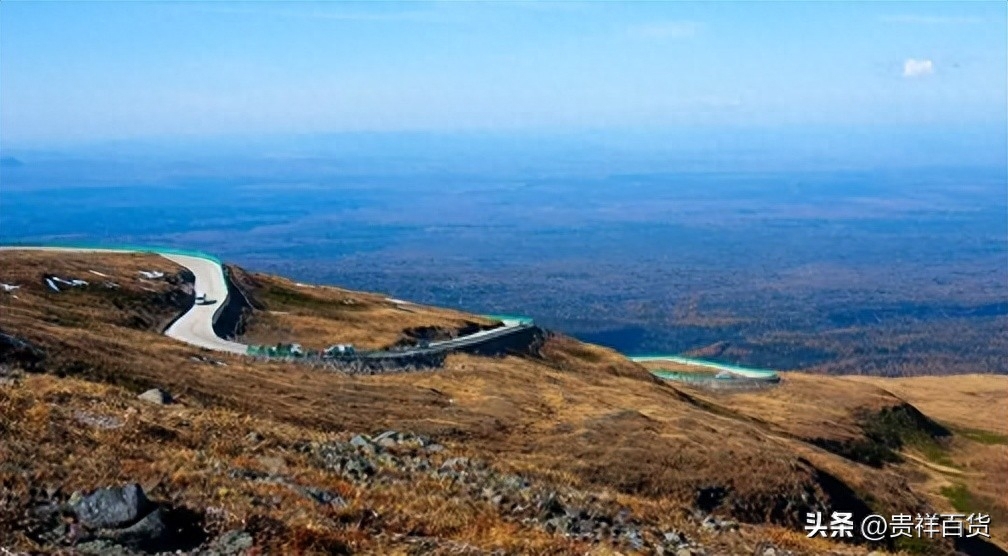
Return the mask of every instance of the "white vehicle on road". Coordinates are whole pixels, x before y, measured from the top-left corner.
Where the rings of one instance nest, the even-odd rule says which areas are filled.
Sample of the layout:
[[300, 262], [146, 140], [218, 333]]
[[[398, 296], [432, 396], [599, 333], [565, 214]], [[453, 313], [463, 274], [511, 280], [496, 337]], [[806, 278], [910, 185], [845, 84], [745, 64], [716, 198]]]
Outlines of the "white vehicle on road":
[[195, 298], [195, 305], [212, 305], [216, 303], [216, 300], [207, 297], [207, 294], [204, 292], [197, 292]]

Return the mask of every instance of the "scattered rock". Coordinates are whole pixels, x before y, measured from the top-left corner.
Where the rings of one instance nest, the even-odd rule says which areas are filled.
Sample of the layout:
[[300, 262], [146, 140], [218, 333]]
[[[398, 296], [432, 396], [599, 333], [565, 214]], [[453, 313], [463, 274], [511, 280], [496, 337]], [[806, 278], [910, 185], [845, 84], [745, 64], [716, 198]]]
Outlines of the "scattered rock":
[[272, 474], [280, 474], [288, 472], [288, 467], [285, 461], [282, 457], [272, 456], [258, 456], [257, 461]]
[[298, 491], [303, 495], [323, 505], [330, 505], [339, 508], [347, 507], [347, 502], [337, 493], [327, 490], [321, 489], [314, 487], [298, 487]]
[[28, 371], [41, 371], [46, 355], [44, 351], [30, 342], [9, 334], [4, 333], [0, 330], [0, 363], [4, 363], [20, 367]]
[[635, 550], [641, 550], [644, 546], [644, 541], [639, 530], [635, 528], [627, 530], [624, 534], [624, 536], [628, 544]]
[[441, 465], [440, 470], [446, 470], [450, 469], [455, 470], [460, 470], [468, 466], [469, 462], [469, 458], [463, 457], [455, 457], [447, 460]]
[[81, 424], [100, 429], [114, 429], [123, 426], [123, 420], [113, 416], [96, 414], [81, 410], [75, 410], [73, 414], [75, 420]]
[[209, 556], [239, 556], [244, 554], [250, 550], [254, 544], [253, 536], [244, 530], [233, 530], [222, 534], [218, 537], [204, 550], [200, 552]]
[[228, 476], [233, 479], [240, 479], [253, 481], [258, 480], [264, 480], [270, 478], [270, 475], [259, 471], [245, 468], [235, 468], [228, 471]]
[[139, 521], [141, 517], [151, 512], [155, 505], [147, 498], [139, 484], [132, 483], [121, 487], [104, 488], [99, 489], [90, 494], [71, 501], [72, 510], [82, 524], [93, 529], [117, 528], [130, 525]]
[[120, 544], [137, 548], [142, 548], [155, 545], [164, 537], [168, 531], [164, 518], [162, 510], [158, 508], [149, 513], [134, 524], [124, 529], [109, 533], [107, 537]]
[[[297, 450], [314, 458], [324, 467], [359, 485], [385, 485], [398, 482], [415, 482], [423, 476], [450, 482], [447, 486], [459, 495], [483, 501], [491, 505], [506, 519], [525, 524], [534, 524], [551, 533], [596, 544], [607, 544], [619, 550], [667, 555], [676, 554], [682, 549], [690, 556], [706, 554], [703, 548], [690, 542], [680, 531], [658, 528], [657, 524], [635, 517], [630, 509], [613, 501], [571, 488], [549, 489], [516, 474], [500, 473], [484, 462], [466, 457], [449, 457], [443, 460], [438, 455], [448, 449], [418, 434], [384, 431], [372, 437], [362, 434], [356, 435], [348, 442], [303, 442], [296, 445]], [[322, 504], [345, 505], [343, 498], [328, 498], [325, 492], [299, 486], [300, 493]], [[709, 517], [710, 528], [732, 528], [735, 523]], [[335, 492], [328, 496], [339, 497]]]
[[166, 391], [159, 388], [152, 388], [139, 395], [138, 394], [138, 399], [160, 405], [167, 405], [173, 403], [172, 395]]
[[117, 545], [114, 541], [107, 539], [94, 539], [78, 543], [74, 547], [75, 553], [86, 555], [101, 556], [135, 556], [136, 552], [125, 547]]
[[193, 362], [216, 366], [228, 366], [225, 362], [201, 355], [194, 355], [189, 358]]
[[734, 521], [721, 519], [712, 515], [708, 515], [702, 519], [701, 525], [705, 528], [714, 532], [721, 532], [727, 530], [734, 530], [738, 528], [738, 523]]
[[[89, 495], [74, 494], [67, 504], [60, 505], [57, 513], [49, 515], [49, 524], [53, 516], [58, 520], [54, 528], [43, 536], [50, 542], [60, 544], [75, 544], [75, 553], [92, 554], [130, 554], [154, 552], [168, 552], [192, 550], [203, 544], [207, 537], [203, 515], [188, 509], [165, 507], [150, 501], [136, 482], [97, 490]], [[61, 515], [72, 515], [78, 523], [67, 523]]]
[[19, 370], [4, 364], [0, 364], [0, 386], [14, 386], [18, 384], [20, 379], [23, 377], [23, 373]]

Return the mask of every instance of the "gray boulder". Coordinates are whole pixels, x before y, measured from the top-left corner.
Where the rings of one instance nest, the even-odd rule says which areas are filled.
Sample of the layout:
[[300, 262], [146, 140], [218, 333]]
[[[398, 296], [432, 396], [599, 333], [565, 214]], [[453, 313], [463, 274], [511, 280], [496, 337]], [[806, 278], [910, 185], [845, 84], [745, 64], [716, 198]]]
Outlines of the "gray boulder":
[[156, 545], [165, 538], [168, 530], [164, 520], [163, 511], [159, 508], [151, 512], [139, 521], [125, 529], [110, 532], [108, 536], [120, 544], [136, 548], [144, 548]]
[[152, 403], [160, 405], [167, 405], [173, 403], [173, 399], [170, 393], [158, 388], [153, 388], [139, 395], [138, 398], [139, 399]]
[[359, 434], [350, 439], [350, 444], [353, 446], [362, 448], [371, 446], [371, 440], [364, 435]]
[[333, 491], [307, 486], [309, 487], [295, 487], [301, 494], [309, 498], [322, 505], [331, 505], [340, 508], [347, 507], [347, 502], [339, 494]]
[[72, 510], [82, 525], [92, 529], [121, 528], [135, 523], [156, 508], [155, 504], [148, 499], [139, 485], [134, 483], [120, 487], [102, 488], [72, 503]]

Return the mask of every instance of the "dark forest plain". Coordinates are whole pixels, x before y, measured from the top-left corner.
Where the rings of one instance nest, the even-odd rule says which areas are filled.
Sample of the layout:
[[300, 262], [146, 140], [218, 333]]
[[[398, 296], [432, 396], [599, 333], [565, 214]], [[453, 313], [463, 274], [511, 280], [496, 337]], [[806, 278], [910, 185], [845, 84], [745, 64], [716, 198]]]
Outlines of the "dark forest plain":
[[804, 137], [698, 133], [671, 137], [562, 137], [354, 136], [188, 145], [184, 148], [116, 144], [59, 150], [5, 149], [0, 175], [0, 242], [142, 244], [202, 249], [246, 268], [475, 312], [523, 314], [550, 328], [630, 354], [681, 353], [758, 367], [886, 376], [961, 373], [1008, 373], [1008, 204], [1002, 138], [971, 149], [968, 137], [951, 138], [956, 152], [944, 152], [941, 140], [911, 149], [897, 137], [865, 143], [839, 132]]

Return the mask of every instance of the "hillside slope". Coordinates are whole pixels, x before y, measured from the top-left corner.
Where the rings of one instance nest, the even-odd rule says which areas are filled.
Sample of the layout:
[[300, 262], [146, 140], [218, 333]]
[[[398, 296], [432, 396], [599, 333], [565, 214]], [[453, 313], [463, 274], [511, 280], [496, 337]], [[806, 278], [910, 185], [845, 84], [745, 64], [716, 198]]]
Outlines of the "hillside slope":
[[[953, 463], [975, 453], [969, 434], [921, 413], [910, 398], [856, 380], [788, 374], [777, 390], [719, 395], [684, 389], [660, 381], [615, 352], [554, 334], [529, 353], [490, 357], [452, 353], [439, 369], [360, 376], [295, 362], [265, 361], [202, 350], [166, 338], [159, 332], [192, 301], [185, 271], [154, 255], [73, 254], [0, 252], [0, 281], [23, 286], [0, 297], [3, 378], [0, 384], [0, 482], [0, 546], [18, 550], [105, 550], [114, 544], [138, 550], [256, 547], [273, 552], [451, 553], [501, 550], [514, 553], [633, 553], [762, 554], [772, 547], [778, 553], [863, 553], [870, 549], [950, 553], [952, 542], [858, 545], [806, 538], [802, 529], [807, 511], [907, 513], [941, 510], [950, 499], [935, 496], [926, 467], [903, 455], [947, 454]], [[246, 314], [240, 332], [247, 342], [298, 342], [317, 348], [343, 340], [370, 347], [455, 334], [467, 327], [489, 325], [487, 319], [454, 311], [403, 304], [380, 295], [298, 285], [284, 279], [231, 270], [254, 309]], [[68, 509], [73, 493], [136, 482], [162, 507], [177, 544], [92, 530]], [[82, 287], [51, 291], [44, 278], [98, 276], [106, 276]], [[163, 406], [136, 399], [136, 394], [154, 386], [171, 392], [175, 403]], [[162, 270], [165, 280], [138, 279], [138, 270]], [[1005, 543], [1004, 529], [995, 529], [997, 543]]]

